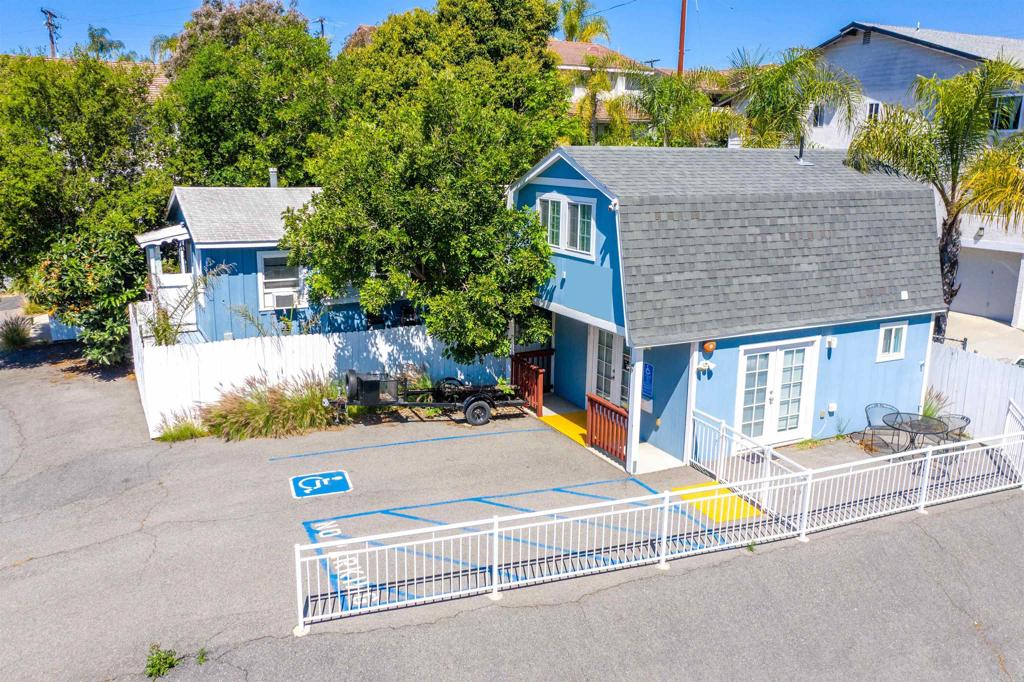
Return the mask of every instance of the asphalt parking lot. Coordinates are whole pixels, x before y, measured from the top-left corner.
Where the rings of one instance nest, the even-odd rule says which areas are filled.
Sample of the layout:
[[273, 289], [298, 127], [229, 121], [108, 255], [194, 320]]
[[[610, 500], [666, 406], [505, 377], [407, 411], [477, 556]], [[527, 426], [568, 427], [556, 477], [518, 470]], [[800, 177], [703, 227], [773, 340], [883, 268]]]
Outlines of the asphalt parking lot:
[[[0, 499], [0, 600], [6, 609], [0, 679], [91, 679], [138, 670], [149, 642], [177, 644], [256, 633], [284, 637], [294, 624], [292, 545], [316, 539], [314, 522], [338, 518], [349, 535], [383, 532], [447, 521], [467, 521], [521, 509], [542, 509], [638, 495], [700, 478], [690, 470], [635, 479], [526, 415], [503, 417], [479, 428], [448, 420], [358, 426], [288, 439], [225, 443], [211, 438], [170, 445], [148, 440], [133, 378], [123, 372], [89, 372], [66, 351], [34, 351], [0, 370]], [[340, 469], [347, 472], [352, 489], [346, 493], [295, 499], [290, 478]], [[431, 510], [408, 513], [427, 504]]]
[[[497, 604], [480, 597], [351, 618], [316, 626], [308, 637], [294, 638], [293, 543], [309, 541], [313, 523], [334, 519], [347, 535], [398, 529], [414, 524], [491, 517], [505, 505], [532, 509], [641, 494], [699, 480], [691, 470], [677, 470], [633, 479], [528, 416], [502, 419], [477, 429], [451, 422], [384, 424], [292, 438], [226, 444], [212, 439], [169, 445], [149, 441], [131, 376], [85, 370], [68, 353], [36, 354], [0, 369], [0, 680], [141, 679], [148, 644], [155, 641], [186, 655], [171, 680], [405, 679], [443, 674], [446, 679], [829, 679], [1012, 680], [1024, 677], [1024, 579], [1018, 543], [1024, 529], [1024, 496], [1014, 491], [932, 508], [929, 515], [906, 514], [815, 535], [808, 545], [790, 541], [676, 561], [666, 573], [647, 567], [510, 591]], [[295, 500], [289, 478], [340, 469], [350, 476], [351, 492]], [[210, 652], [205, 666], [194, 661], [200, 647]]]

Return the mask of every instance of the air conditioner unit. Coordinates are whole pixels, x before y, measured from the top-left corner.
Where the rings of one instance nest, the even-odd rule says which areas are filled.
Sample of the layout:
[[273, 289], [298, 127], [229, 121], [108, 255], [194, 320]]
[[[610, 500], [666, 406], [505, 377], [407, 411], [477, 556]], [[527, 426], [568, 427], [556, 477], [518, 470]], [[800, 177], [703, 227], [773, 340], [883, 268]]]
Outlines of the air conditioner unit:
[[274, 303], [273, 307], [276, 309], [289, 309], [295, 307], [295, 295], [291, 293], [286, 294], [274, 294], [273, 297]]

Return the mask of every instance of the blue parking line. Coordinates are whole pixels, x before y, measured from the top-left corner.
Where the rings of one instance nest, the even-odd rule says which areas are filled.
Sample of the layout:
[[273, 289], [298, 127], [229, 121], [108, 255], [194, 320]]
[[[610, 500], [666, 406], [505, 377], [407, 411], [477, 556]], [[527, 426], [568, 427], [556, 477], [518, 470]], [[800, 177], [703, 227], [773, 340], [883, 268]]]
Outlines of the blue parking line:
[[551, 431], [546, 427], [471, 434], [465, 434], [430, 438], [351, 447], [272, 457], [267, 461], [272, 462], [334, 454], [409, 445], [477, 438], [544, 431]]

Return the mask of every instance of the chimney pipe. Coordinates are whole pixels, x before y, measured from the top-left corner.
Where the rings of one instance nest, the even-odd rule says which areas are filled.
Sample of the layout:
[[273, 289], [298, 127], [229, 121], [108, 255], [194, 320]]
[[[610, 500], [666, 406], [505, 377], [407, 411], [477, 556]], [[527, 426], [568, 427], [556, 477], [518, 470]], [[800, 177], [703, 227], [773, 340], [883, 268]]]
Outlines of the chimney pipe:
[[269, 167], [269, 186], [273, 188], [278, 187], [278, 171], [276, 167]]
[[808, 161], [804, 159], [804, 146], [805, 142], [802, 134], [799, 139], [799, 145], [798, 154], [796, 157], [798, 165], [813, 165], [813, 163]]

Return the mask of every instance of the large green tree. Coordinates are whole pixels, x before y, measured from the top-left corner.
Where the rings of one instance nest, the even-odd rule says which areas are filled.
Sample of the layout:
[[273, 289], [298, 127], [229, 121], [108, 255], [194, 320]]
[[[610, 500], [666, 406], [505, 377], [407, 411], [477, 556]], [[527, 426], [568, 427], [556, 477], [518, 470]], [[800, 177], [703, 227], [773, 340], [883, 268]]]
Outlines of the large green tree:
[[[997, 95], [1019, 88], [1024, 82], [1024, 68], [1013, 62], [990, 61], [973, 70], [948, 79], [918, 77], [913, 90], [917, 103], [914, 107], [889, 106], [881, 116], [865, 122], [857, 131], [849, 148], [849, 160], [858, 169], [898, 173], [933, 186], [944, 208], [939, 237], [939, 254], [945, 302], [948, 308], [960, 289], [956, 281], [960, 248], [960, 222], [964, 212], [973, 211], [1002, 218], [1005, 224], [1024, 218], [1024, 136], [1018, 135], [1002, 140], [993, 131], [993, 122], [1010, 114], [1014, 101]], [[946, 319], [942, 316], [937, 323], [937, 333], [944, 333]]]
[[739, 50], [732, 55], [732, 86], [738, 91], [734, 99], [747, 119], [742, 135], [743, 145], [750, 147], [775, 147], [797, 144], [810, 130], [812, 109], [818, 105], [833, 111], [840, 125], [852, 127], [855, 111], [861, 100], [861, 87], [858, 80], [843, 70], [827, 63], [818, 49], [792, 48], [781, 52], [773, 63], [765, 63], [766, 54]]
[[204, 4], [177, 41], [173, 59], [172, 81], [158, 104], [168, 154], [164, 165], [178, 182], [203, 185], [253, 186], [267, 184], [268, 167], [277, 167], [283, 185], [309, 184], [304, 164], [312, 152], [310, 137], [326, 130], [338, 116], [333, 104], [340, 100], [332, 94], [334, 77], [328, 42], [309, 35], [304, 20], [280, 8], [279, 3], [246, 3], [243, 7], [277, 4], [280, 14], [261, 12], [254, 17], [235, 9], [222, 11], [222, 23], [212, 23], [208, 15], [215, 3]]
[[452, 356], [464, 362], [488, 353], [506, 354], [510, 351], [509, 326], [513, 321], [522, 339], [542, 339], [545, 330], [531, 301], [553, 272], [543, 230], [532, 212], [506, 208], [505, 188], [549, 150], [568, 124], [566, 93], [545, 44], [556, 23], [557, 7], [543, 0], [440, 0], [435, 12], [416, 10], [391, 17], [380, 26], [369, 45], [343, 54], [343, 68], [357, 95], [358, 107], [346, 118], [343, 130], [325, 141], [311, 168], [323, 190], [307, 209], [289, 217], [285, 241], [296, 261], [311, 268], [312, 297], [323, 299], [354, 284], [366, 309], [374, 312], [399, 299], [409, 299], [420, 309], [429, 332], [446, 343]]
[[14, 277], [33, 301], [56, 309], [64, 322], [82, 327], [87, 358], [101, 362], [115, 362], [123, 352], [128, 330], [126, 304], [142, 295], [145, 278], [144, 259], [132, 236], [157, 223], [170, 186], [157, 164], [150, 131], [152, 111], [147, 99], [151, 70], [128, 64], [110, 65], [80, 50], [71, 59], [52, 61], [39, 57], [17, 56], [0, 57], [0, 275]]

